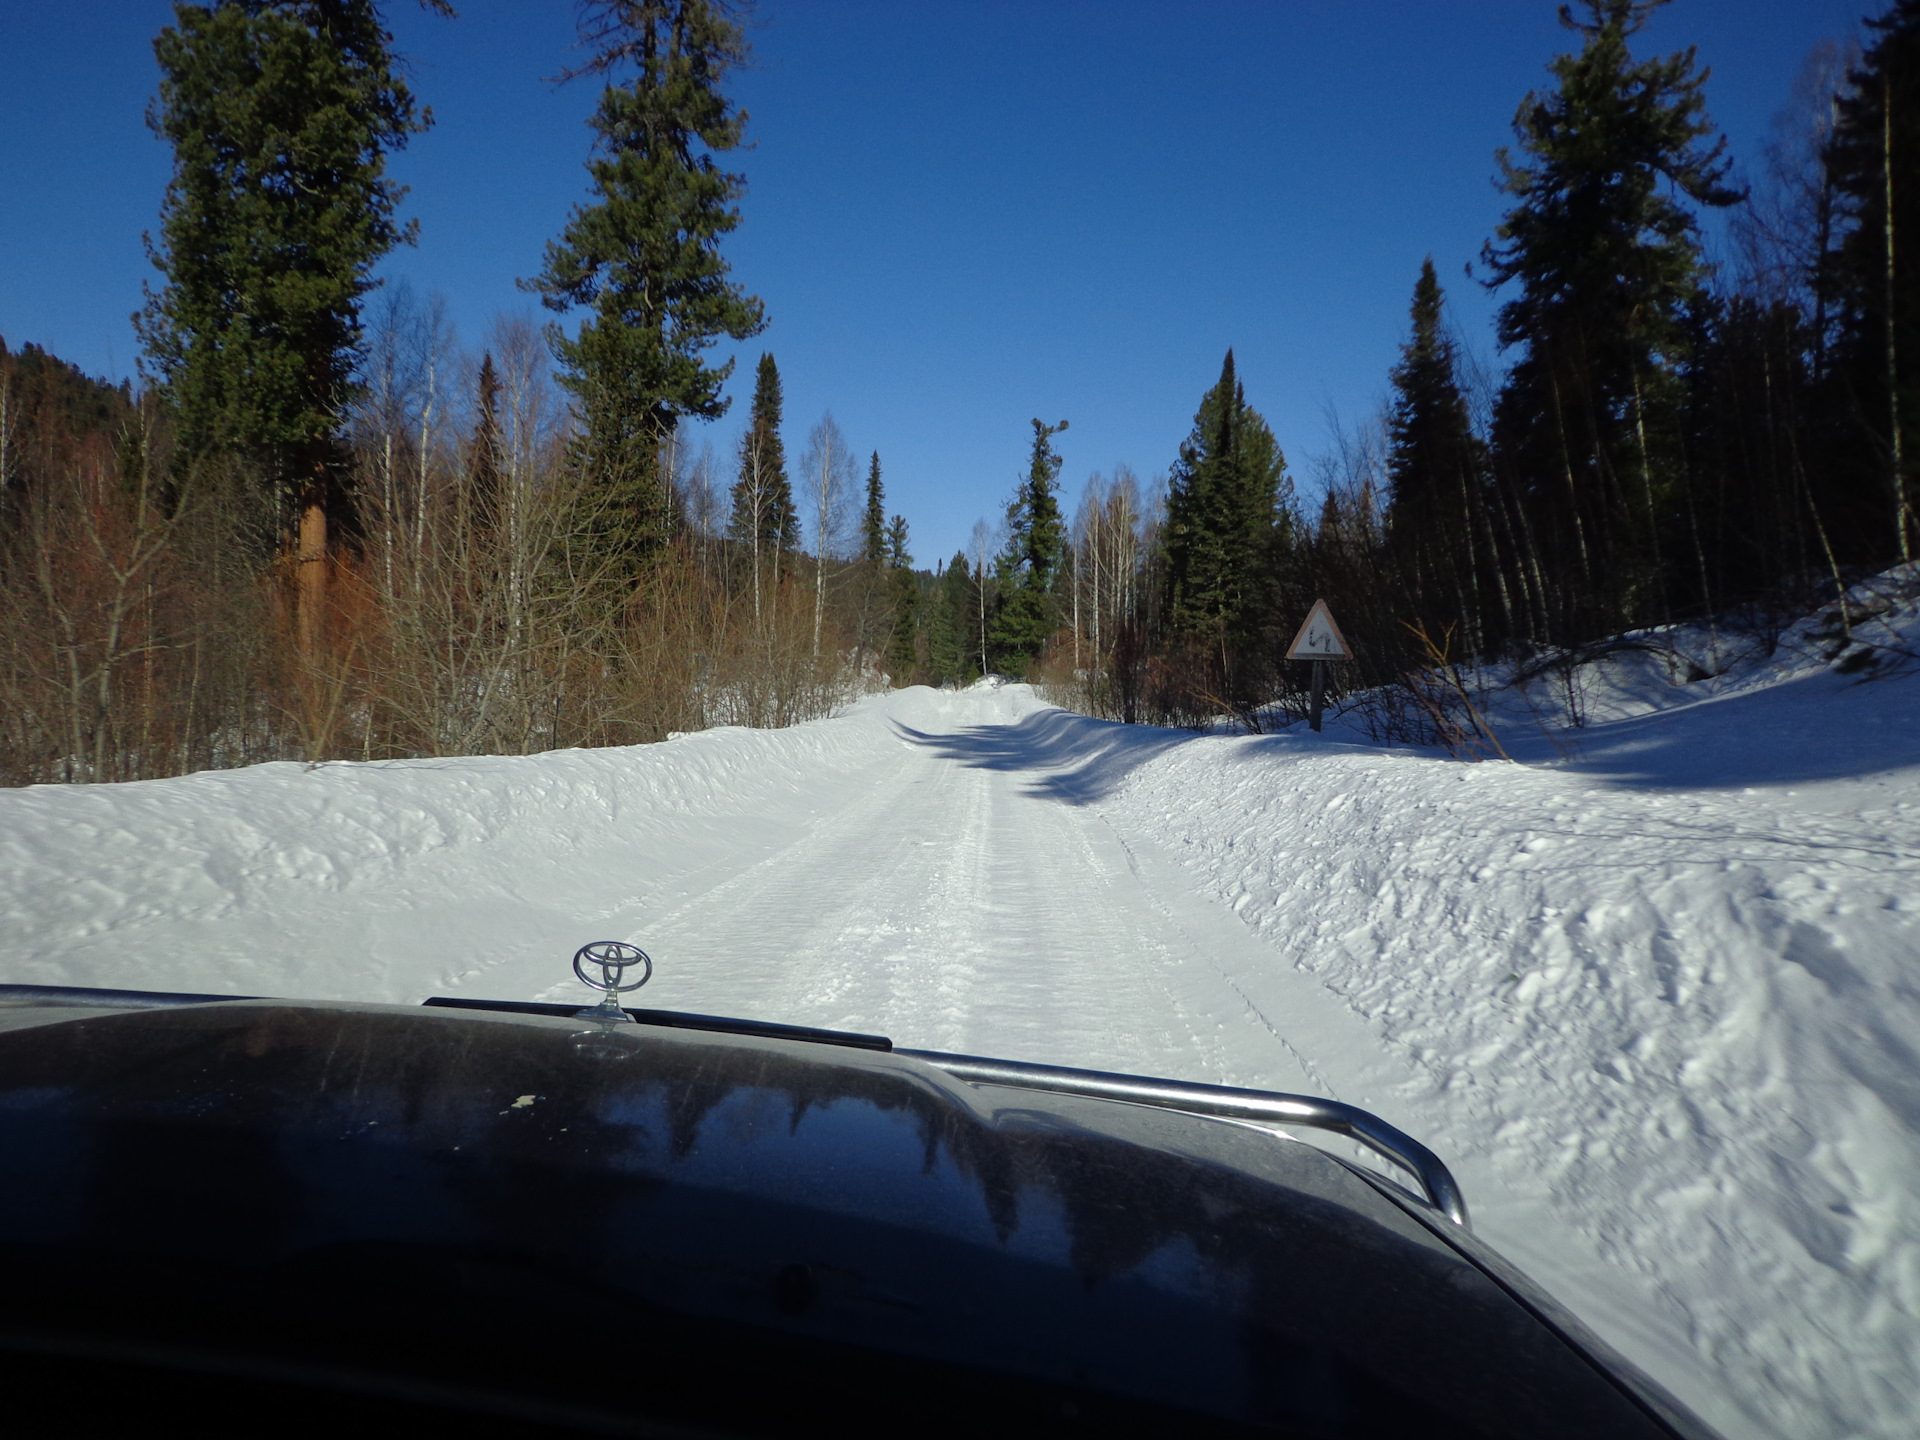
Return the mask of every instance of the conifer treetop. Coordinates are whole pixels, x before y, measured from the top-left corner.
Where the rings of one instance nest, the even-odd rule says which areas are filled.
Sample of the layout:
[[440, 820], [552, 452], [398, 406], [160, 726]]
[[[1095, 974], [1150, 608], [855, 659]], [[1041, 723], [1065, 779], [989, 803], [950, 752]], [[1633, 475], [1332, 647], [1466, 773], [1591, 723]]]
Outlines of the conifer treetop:
[[1263, 416], [1247, 404], [1231, 348], [1224, 357], [1220, 379], [1203, 396], [1194, 424], [1171, 469], [1162, 544], [1166, 561], [1166, 598], [1169, 623], [1176, 633], [1195, 634], [1227, 628], [1249, 633], [1257, 620], [1267, 545], [1282, 517], [1280, 505], [1285, 459]]
[[[1524, 291], [1499, 311], [1499, 335], [1502, 345], [1522, 344], [1546, 322], [1544, 313], [1574, 305], [1623, 311], [1607, 319], [1631, 330], [1662, 332], [1673, 303], [1696, 293], [1703, 273], [1693, 212], [1662, 185], [1700, 206], [1726, 206], [1743, 198], [1730, 184], [1725, 137], [1701, 144], [1714, 128], [1705, 113], [1703, 87], [1711, 72], [1696, 66], [1696, 48], [1649, 60], [1634, 59], [1628, 43], [1665, 0], [1583, 0], [1560, 8], [1560, 23], [1584, 37], [1579, 51], [1558, 56], [1548, 67], [1560, 83], [1553, 92], [1529, 92], [1516, 113], [1514, 128], [1523, 160], [1504, 147], [1496, 152], [1500, 186], [1519, 201], [1482, 252], [1493, 289], [1519, 279]], [[1657, 346], [1671, 337], [1655, 332], [1646, 336]], [[1649, 295], [1661, 302], [1648, 307], [1634, 302]]]
[[872, 564], [883, 563], [886, 555], [886, 515], [880, 458], [877, 451], [872, 452], [866, 487], [866, 500], [863, 531], [863, 559]]
[[1388, 419], [1388, 469], [1396, 507], [1419, 506], [1441, 482], [1457, 478], [1447, 472], [1478, 463], [1480, 449], [1457, 378], [1457, 347], [1443, 325], [1444, 294], [1430, 256], [1423, 261], [1410, 308], [1410, 334], [1390, 375], [1394, 396]]
[[758, 363], [748, 425], [741, 436], [738, 478], [734, 490], [730, 533], [738, 540], [750, 540], [757, 533], [761, 543], [777, 551], [792, 551], [799, 543], [799, 520], [786, 467], [781, 427], [783, 418], [783, 388], [773, 355], [764, 352]]
[[731, 279], [718, 242], [738, 226], [745, 176], [720, 169], [717, 157], [741, 146], [747, 116], [723, 94], [722, 81], [749, 53], [733, 8], [715, 0], [598, 0], [584, 8], [581, 31], [592, 57], [562, 78], [635, 71], [625, 83], [607, 83], [591, 123], [597, 138], [589, 169], [593, 201], [575, 208], [559, 238], [547, 246], [542, 274], [527, 284], [556, 312], [582, 307], [592, 313], [572, 339], [556, 332], [553, 344], [566, 384], [584, 403], [591, 447], [603, 455], [637, 445], [651, 448], [672, 432], [679, 417], [717, 418], [728, 406], [721, 392], [733, 362], [709, 367], [700, 356], [720, 336], [745, 339], [765, 329], [764, 304]]
[[259, 465], [273, 484], [301, 486], [326, 466], [353, 389], [361, 339], [359, 301], [374, 287], [373, 266], [393, 246], [411, 241], [416, 227], [396, 217], [405, 190], [386, 176], [384, 158], [432, 123], [401, 76], [374, 0], [281, 0], [275, 3], [176, 6], [174, 23], [154, 41], [162, 79], [147, 124], [174, 147], [174, 166], [149, 256], [166, 281], [135, 318], [136, 329], [181, 427], [178, 454], [185, 463], [212, 450], [237, 454]]

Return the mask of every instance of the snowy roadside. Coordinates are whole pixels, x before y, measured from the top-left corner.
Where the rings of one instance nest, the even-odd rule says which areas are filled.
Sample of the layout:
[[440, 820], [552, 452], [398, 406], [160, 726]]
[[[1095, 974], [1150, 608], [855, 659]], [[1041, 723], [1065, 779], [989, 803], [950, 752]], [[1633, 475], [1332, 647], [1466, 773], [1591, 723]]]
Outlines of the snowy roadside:
[[118, 786], [0, 789], [0, 970], [6, 980], [410, 1003], [513, 958], [536, 955], [561, 968], [584, 930], [615, 932], [623, 915], [645, 911], [666, 886], [803, 833], [808, 787], [846, 785], [872, 758], [871, 723], [806, 725], [776, 732], [724, 728], [654, 746], [499, 757], [304, 765], [287, 762]]
[[1809, 665], [1670, 693], [1585, 730], [1573, 759], [1509, 767], [1303, 736], [1205, 737], [1095, 722], [1040, 705], [1025, 688], [875, 696], [837, 718], [778, 732], [716, 731], [639, 749], [371, 765], [277, 766], [126, 786], [0, 791], [0, 979], [402, 1001], [450, 990], [528, 998], [555, 988], [567, 950], [582, 937], [633, 936], [669, 956], [652, 1003], [888, 1031], [914, 1043], [1290, 1088], [1302, 1073], [1418, 1132], [1460, 1171], [1480, 1230], [1731, 1437], [1906, 1436], [1920, 1378], [1920, 798], [1919, 677], [1856, 680]]
[[1480, 1229], [1731, 1436], [1910, 1435], [1920, 1370], [1920, 675], [1857, 683], [1802, 646], [1688, 688], [1632, 654], [1585, 678], [1598, 716], [1557, 759], [1539, 732], [1513, 746], [1535, 765], [1467, 764], [1302, 735], [1207, 739], [1172, 751], [1131, 775], [1105, 805], [1119, 823], [1158, 833], [1281, 959], [1321, 979], [1425, 1078], [1403, 1101], [1463, 1174]]

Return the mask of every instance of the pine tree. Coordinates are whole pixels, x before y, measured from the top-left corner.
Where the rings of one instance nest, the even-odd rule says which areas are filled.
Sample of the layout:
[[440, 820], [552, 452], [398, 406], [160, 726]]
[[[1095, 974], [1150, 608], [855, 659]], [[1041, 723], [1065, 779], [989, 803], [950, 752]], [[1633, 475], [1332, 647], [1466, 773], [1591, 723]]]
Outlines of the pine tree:
[[346, 518], [344, 457], [339, 443], [361, 337], [360, 306], [380, 257], [413, 234], [395, 218], [403, 190], [385, 176], [385, 157], [430, 123], [399, 74], [373, 0], [250, 0], [207, 7], [182, 3], [154, 43], [162, 78], [148, 123], [173, 146], [174, 162], [150, 259], [165, 278], [135, 322], [177, 426], [176, 478], [182, 482], [215, 456], [237, 458], [257, 475], [267, 491], [253, 529], [264, 546], [286, 537], [297, 516], [298, 610], [303, 651], [316, 645], [324, 602], [328, 521]]
[[1456, 345], [1442, 328], [1443, 294], [1430, 256], [1423, 263], [1411, 306], [1411, 334], [1391, 375], [1394, 397], [1388, 424], [1390, 497], [1387, 514], [1388, 550], [1416, 612], [1401, 619], [1422, 623], [1437, 637], [1450, 626], [1460, 629], [1468, 649], [1480, 650], [1484, 547], [1481, 520], [1487, 506], [1485, 449], [1473, 431], [1466, 401], [1458, 382]]
[[974, 601], [973, 576], [964, 551], [957, 551], [938, 578], [936, 604], [928, 626], [928, 667], [936, 684], [966, 685], [976, 676], [974, 661], [975, 648], [971, 636]]
[[886, 546], [886, 518], [880, 460], [876, 450], [871, 457], [869, 474], [867, 479], [863, 531], [863, 559], [871, 565], [879, 565], [884, 562]]
[[757, 538], [766, 553], [773, 556], [792, 551], [799, 544], [799, 520], [786, 467], [781, 429], [783, 422], [783, 388], [773, 356], [766, 352], [759, 360], [748, 425], [741, 438], [738, 476], [733, 491], [729, 535], [746, 544]]
[[1066, 420], [1050, 427], [1035, 419], [1029, 471], [1008, 509], [1008, 542], [1002, 557], [1003, 602], [994, 624], [995, 666], [1010, 673], [1023, 675], [1059, 626], [1059, 601], [1054, 589], [1067, 539], [1058, 501], [1057, 480], [1063, 461], [1052, 448], [1051, 437], [1069, 428]]
[[755, 614], [761, 614], [763, 582], [777, 588], [782, 561], [798, 544], [799, 522], [786, 469], [781, 434], [783, 400], [781, 382], [771, 353], [760, 357], [748, 426], [741, 436], [738, 475], [733, 491], [728, 534], [751, 564]]
[[887, 570], [887, 524], [880, 458], [876, 450], [871, 456], [860, 523], [860, 563], [845, 590], [851, 608], [856, 645], [863, 654], [885, 654], [892, 631], [895, 591]]
[[907, 520], [896, 514], [890, 520], [886, 535], [888, 573], [894, 592], [893, 621], [886, 654], [890, 674], [896, 687], [914, 683], [918, 664], [918, 586], [912, 571], [912, 557], [908, 550], [909, 537]]
[[1499, 341], [1520, 352], [1496, 407], [1495, 445], [1504, 476], [1515, 489], [1561, 600], [1553, 624], [1562, 640], [1603, 632], [1663, 610], [1661, 546], [1684, 535], [1683, 371], [1695, 337], [1689, 314], [1702, 298], [1704, 269], [1692, 206], [1725, 206], [1741, 198], [1725, 184], [1724, 140], [1702, 146], [1710, 132], [1694, 50], [1643, 62], [1631, 56], [1629, 42], [1663, 0], [1582, 0], [1583, 20], [1563, 5], [1561, 23], [1584, 37], [1581, 50], [1551, 63], [1558, 89], [1526, 97], [1513, 123], [1524, 161], [1499, 151], [1503, 188], [1518, 200], [1483, 253], [1493, 289], [1514, 284], [1518, 291], [1499, 311]]
[[1204, 648], [1215, 657], [1227, 698], [1241, 698], [1257, 685], [1262, 634], [1272, 617], [1275, 547], [1287, 519], [1281, 502], [1285, 460], [1264, 418], [1247, 404], [1231, 350], [1227, 351], [1219, 381], [1206, 394], [1170, 474], [1166, 519], [1162, 532], [1165, 625], [1173, 639]]
[[575, 208], [559, 239], [548, 244], [543, 273], [530, 285], [554, 311], [585, 307], [592, 313], [572, 339], [556, 333], [553, 348], [585, 420], [583, 459], [603, 518], [600, 542], [606, 552], [629, 561], [648, 553], [667, 536], [670, 513], [660, 454], [682, 416], [716, 419], [728, 406], [721, 392], [733, 362], [709, 367], [701, 356], [721, 335], [743, 340], [765, 329], [764, 306], [729, 277], [718, 243], [738, 225], [743, 176], [721, 170], [715, 158], [740, 146], [746, 117], [720, 91], [725, 76], [748, 55], [743, 33], [717, 0], [592, 0], [582, 34], [595, 53], [579, 74], [604, 74], [632, 65], [638, 72], [624, 84], [607, 84], [591, 123], [597, 138], [590, 171], [594, 202]]
[[1819, 284], [1837, 323], [1828, 407], [1834, 417], [1834, 460], [1854, 495], [1878, 497], [1849, 547], [1860, 559], [1911, 558], [1920, 550], [1920, 524], [1915, 515], [1920, 418], [1920, 0], [1897, 0], [1883, 16], [1866, 22], [1874, 36], [1838, 102], [1838, 119], [1823, 158], [1840, 214], [1840, 239], [1824, 258]]

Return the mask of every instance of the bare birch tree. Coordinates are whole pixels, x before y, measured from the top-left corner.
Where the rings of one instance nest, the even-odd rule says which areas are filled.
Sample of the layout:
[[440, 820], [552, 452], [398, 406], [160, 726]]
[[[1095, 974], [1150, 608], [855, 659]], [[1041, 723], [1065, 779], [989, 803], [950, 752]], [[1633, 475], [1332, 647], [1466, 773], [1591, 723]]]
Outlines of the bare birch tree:
[[990, 568], [1000, 548], [1001, 536], [985, 519], [976, 520], [969, 539], [968, 553], [973, 569], [972, 580], [975, 592], [975, 642], [978, 652], [980, 672], [983, 677], [988, 674], [988, 607], [990, 580]]
[[853, 518], [855, 474], [853, 455], [829, 411], [812, 429], [801, 467], [807, 496], [811, 502], [814, 558], [814, 585], [811, 654], [818, 661], [826, 599], [828, 564], [841, 559], [848, 544]]

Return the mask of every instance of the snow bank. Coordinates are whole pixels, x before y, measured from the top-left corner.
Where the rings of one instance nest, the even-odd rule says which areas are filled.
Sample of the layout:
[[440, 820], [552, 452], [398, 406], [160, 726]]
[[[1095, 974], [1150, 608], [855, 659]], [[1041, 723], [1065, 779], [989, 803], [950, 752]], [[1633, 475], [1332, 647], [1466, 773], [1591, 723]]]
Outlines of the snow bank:
[[[1430, 1142], [1460, 1168], [1482, 1229], [1734, 1433], [1795, 1436], [1908, 1433], [1920, 1384], [1920, 966], [1920, 815], [1909, 776], [1849, 787], [1850, 815], [1829, 795], [1764, 785], [1725, 792], [1658, 792], [1561, 773], [1359, 752], [1287, 739], [1210, 740], [1177, 749], [1134, 778], [1114, 804], [1134, 824], [1163, 827], [1210, 886], [1289, 961], [1321, 979], [1425, 1074], [1414, 1102]], [[1584, 1240], [1586, 1274], [1567, 1276], [1564, 1235]]]
[[[644, 915], [665, 886], [800, 837], [822, 791], [844, 790], [892, 739], [891, 714], [915, 719], [915, 702], [878, 698], [857, 704], [846, 718], [775, 731], [718, 728], [652, 746], [555, 752], [543, 755], [308, 765], [275, 763], [167, 780], [97, 787], [38, 786], [0, 791], [0, 978], [17, 983], [60, 983], [411, 1003], [513, 959], [564, 960], [579, 943]], [[984, 718], [1005, 712], [990, 694], [977, 700]]]
[[[649, 1002], [886, 1031], [907, 1042], [1283, 1088], [1313, 1083], [1425, 1137], [1461, 1173], [1479, 1230], [1734, 1438], [1911, 1435], [1920, 1351], [1920, 677], [1836, 674], [1809, 632], [1804, 645], [1736, 658], [1704, 681], [1622, 654], [1589, 673], [1585, 730], [1543, 733], [1519, 696], [1493, 697], [1503, 736], [1527, 766], [1352, 744], [1351, 735], [1207, 736], [1112, 725], [1045, 708], [1022, 686], [875, 696], [837, 718], [776, 732], [716, 730], [649, 747], [518, 758], [263, 767], [127, 786], [0, 791], [0, 979], [402, 1001], [451, 990], [518, 998], [572, 993], [564, 959], [584, 938], [638, 938], [664, 963]], [[1894, 645], [1916, 633], [1897, 606], [1880, 622]]]
[[[1532, 765], [1463, 764], [1303, 735], [1208, 740], [1172, 751], [1132, 778], [1113, 804], [1132, 824], [1162, 826], [1208, 885], [1289, 962], [1318, 977], [1424, 1073], [1407, 1102], [1428, 1119], [1427, 1138], [1462, 1171], [1481, 1228], [1731, 1434], [1791, 1437], [1914, 1434], [1920, 1370], [1920, 699], [1911, 575], [1858, 592], [1851, 645], [1831, 612], [1789, 630], [1772, 651], [1699, 628], [1672, 638], [1677, 651], [1719, 660], [1717, 675], [1646, 652], [1620, 651], [1573, 677], [1589, 724], [1570, 731], [1541, 685], [1486, 697], [1504, 743]], [[1855, 669], [1869, 642], [1879, 663]]]

